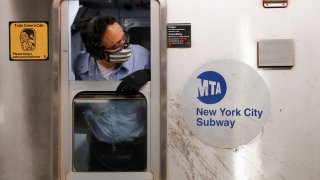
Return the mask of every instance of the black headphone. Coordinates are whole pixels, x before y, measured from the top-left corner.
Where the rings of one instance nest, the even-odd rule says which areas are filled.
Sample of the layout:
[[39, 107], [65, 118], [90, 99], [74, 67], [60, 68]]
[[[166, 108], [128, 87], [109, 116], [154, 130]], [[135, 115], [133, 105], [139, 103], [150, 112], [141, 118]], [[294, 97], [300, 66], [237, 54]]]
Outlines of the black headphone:
[[96, 34], [94, 30], [95, 27], [96, 29], [96, 21], [104, 17], [94, 17], [91, 19], [87, 20], [81, 29], [81, 37], [84, 44], [86, 48], [87, 52], [88, 52], [96, 59], [105, 59], [104, 47], [101, 41], [101, 34]]

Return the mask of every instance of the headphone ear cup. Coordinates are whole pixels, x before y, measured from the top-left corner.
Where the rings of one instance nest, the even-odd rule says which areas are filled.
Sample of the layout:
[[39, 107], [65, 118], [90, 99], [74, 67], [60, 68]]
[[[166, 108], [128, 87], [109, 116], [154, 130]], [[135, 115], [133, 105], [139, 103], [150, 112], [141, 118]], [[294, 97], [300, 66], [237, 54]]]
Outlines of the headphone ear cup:
[[85, 43], [85, 45], [87, 52], [88, 52], [96, 59], [105, 59], [105, 55], [104, 52], [103, 47], [99, 46], [97, 46], [97, 43], [93, 44], [89, 42], [87, 43]]

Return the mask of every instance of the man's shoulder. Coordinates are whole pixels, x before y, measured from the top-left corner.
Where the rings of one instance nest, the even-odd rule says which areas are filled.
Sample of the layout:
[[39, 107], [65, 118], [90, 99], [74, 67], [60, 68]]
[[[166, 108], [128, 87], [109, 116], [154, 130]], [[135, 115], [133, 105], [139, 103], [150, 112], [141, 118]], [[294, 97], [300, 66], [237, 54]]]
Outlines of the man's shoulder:
[[147, 54], [145, 55], [150, 54], [150, 53], [147, 49], [140, 45], [136, 44], [130, 44], [130, 46], [132, 50], [133, 53]]
[[150, 52], [142, 46], [134, 44], [130, 44], [131, 49], [131, 56], [129, 60], [123, 63], [122, 62], [122, 66], [129, 70], [130, 72], [131, 73], [138, 70], [146, 69], [150, 69]]

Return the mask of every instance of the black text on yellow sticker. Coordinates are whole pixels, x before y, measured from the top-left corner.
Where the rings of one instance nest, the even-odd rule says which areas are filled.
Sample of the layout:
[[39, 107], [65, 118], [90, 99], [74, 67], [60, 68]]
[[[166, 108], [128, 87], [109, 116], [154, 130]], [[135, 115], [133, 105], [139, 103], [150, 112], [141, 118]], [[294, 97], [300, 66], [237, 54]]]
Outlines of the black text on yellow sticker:
[[16, 61], [29, 60], [36, 60], [34, 61], [43, 60], [48, 60], [49, 53], [48, 26], [48, 22], [27, 22], [15, 21], [13, 22], [9, 22], [9, 26], [10, 38], [9, 42], [10, 44], [10, 60]]

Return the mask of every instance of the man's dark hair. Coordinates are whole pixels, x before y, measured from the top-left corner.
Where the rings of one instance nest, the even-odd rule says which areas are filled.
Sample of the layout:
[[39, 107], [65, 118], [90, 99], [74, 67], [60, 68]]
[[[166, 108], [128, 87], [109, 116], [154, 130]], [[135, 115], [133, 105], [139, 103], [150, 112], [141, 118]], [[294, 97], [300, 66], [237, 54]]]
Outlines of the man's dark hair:
[[80, 33], [82, 40], [85, 45], [86, 49], [94, 58], [99, 59], [105, 59], [104, 54], [102, 41], [102, 37], [108, 25], [112, 25], [116, 22], [116, 18], [112, 16], [96, 16], [89, 19], [82, 23], [80, 31]]

